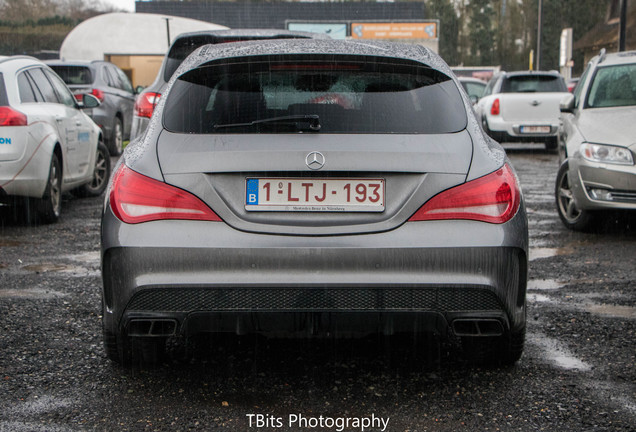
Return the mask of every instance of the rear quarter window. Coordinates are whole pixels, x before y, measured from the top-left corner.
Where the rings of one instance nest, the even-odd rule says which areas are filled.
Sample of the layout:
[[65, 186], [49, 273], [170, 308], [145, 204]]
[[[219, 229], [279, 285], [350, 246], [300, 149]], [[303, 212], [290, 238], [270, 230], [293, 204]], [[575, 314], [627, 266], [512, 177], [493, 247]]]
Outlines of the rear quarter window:
[[1, 71], [0, 73], [0, 106], [8, 106], [9, 102], [8, 101], [4, 79], [3, 73]]
[[456, 132], [465, 129], [467, 121], [465, 105], [455, 84], [448, 76], [436, 70], [415, 62], [370, 58], [363, 61], [346, 58], [309, 56], [288, 58], [243, 60], [233, 63], [210, 63], [182, 75], [175, 83], [168, 96], [163, 114], [164, 127], [170, 131], [184, 133], [267, 133], [304, 132], [309, 121], [302, 119], [319, 118], [320, 133], [411, 133], [430, 134]]

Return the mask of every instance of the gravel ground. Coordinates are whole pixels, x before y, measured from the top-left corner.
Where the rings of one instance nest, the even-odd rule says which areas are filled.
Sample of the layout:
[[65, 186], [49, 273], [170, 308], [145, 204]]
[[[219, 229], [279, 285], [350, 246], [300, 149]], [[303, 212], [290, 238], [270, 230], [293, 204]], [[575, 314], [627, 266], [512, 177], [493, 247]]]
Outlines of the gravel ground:
[[[632, 215], [610, 215], [595, 234], [570, 233], [559, 222], [552, 197], [558, 157], [529, 147], [509, 148], [510, 157], [520, 176], [529, 212], [531, 244], [527, 348], [520, 362], [508, 368], [482, 368], [464, 361], [453, 346], [423, 339], [406, 344], [392, 340], [271, 342], [249, 339], [197, 340], [188, 357], [176, 350], [168, 361], [150, 369], [123, 369], [107, 360], [101, 346], [99, 246], [99, 221], [102, 199], [64, 199], [62, 221], [53, 225], [29, 226], [13, 219], [9, 210], [0, 214], [0, 431], [72, 431], [95, 430], [122, 431], [251, 430], [362, 431], [362, 426], [338, 428], [338, 420], [375, 419], [377, 425], [364, 428], [368, 431], [636, 431], [636, 303], [634, 273], [636, 261], [636, 221]], [[287, 424], [298, 415], [307, 420], [307, 427]]]

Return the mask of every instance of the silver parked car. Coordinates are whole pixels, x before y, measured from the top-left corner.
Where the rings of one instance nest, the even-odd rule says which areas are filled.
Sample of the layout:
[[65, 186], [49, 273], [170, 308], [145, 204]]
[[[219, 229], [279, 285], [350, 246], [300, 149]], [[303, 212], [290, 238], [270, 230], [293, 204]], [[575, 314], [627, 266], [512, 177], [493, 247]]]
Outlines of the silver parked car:
[[329, 39], [328, 34], [272, 29], [230, 29], [225, 30], [197, 31], [178, 35], [172, 43], [164, 59], [154, 82], [140, 93], [135, 102], [134, 109], [133, 123], [130, 137], [131, 141], [143, 133], [148, 125], [154, 109], [165, 90], [168, 82], [173, 74], [184, 59], [199, 47], [208, 44], [216, 44], [242, 41], [274, 39], [278, 40], [315, 38], [320, 39]]
[[175, 72], [143, 138], [127, 148], [114, 174], [102, 220], [103, 326], [105, 350], [114, 361], [129, 362], [138, 347], [143, 358], [152, 361], [163, 349], [166, 338], [202, 332], [256, 333], [267, 336], [360, 335], [430, 332], [459, 338], [470, 355], [483, 355], [484, 361], [514, 363], [522, 354], [526, 324], [527, 219], [518, 181], [501, 147], [482, 132], [469, 101], [447, 65], [434, 53], [417, 45], [327, 40], [293, 40], [207, 45], [194, 52]]
[[634, 163], [636, 148], [636, 51], [608, 54], [602, 51], [600, 55], [592, 59], [576, 87], [573, 95], [566, 96], [561, 104], [563, 126], [560, 135], [560, 166], [557, 177], [555, 194], [559, 216], [566, 227], [576, 230], [586, 230], [593, 227], [599, 210], [625, 209], [636, 210], [636, 167]]
[[111, 154], [116, 156], [122, 154], [124, 141], [129, 139], [131, 129], [135, 94], [129, 79], [121, 69], [112, 63], [104, 61], [72, 61], [52, 60], [46, 62], [64, 81], [74, 93], [76, 98], [81, 102], [83, 95], [89, 92], [100, 100], [100, 106], [87, 112], [103, 131], [105, 138], [105, 142]]
[[110, 176], [110, 156], [102, 140], [101, 130], [82, 110], [99, 106], [99, 101], [91, 95], [85, 96], [82, 106], [78, 104], [67, 86], [48, 66], [34, 58], [24, 56], [0, 57], [0, 203], [9, 204], [26, 203], [32, 215], [45, 222], [54, 222], [59, 218], [62, 204], [62, 193], [66, 191], [76, 191], [83, 195], [98, 196], [105, 190]]

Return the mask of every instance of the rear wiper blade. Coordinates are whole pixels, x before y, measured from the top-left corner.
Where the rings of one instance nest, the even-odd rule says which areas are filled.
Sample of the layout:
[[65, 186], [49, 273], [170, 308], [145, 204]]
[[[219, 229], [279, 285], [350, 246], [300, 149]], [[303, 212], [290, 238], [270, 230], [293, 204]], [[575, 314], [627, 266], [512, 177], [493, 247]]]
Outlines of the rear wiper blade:
[[319, 131], [321, 127], [319, 116], [316, 114], [308, 114], [304, 115], [289, 115], [256, 120], [251, 122], [239, 123], [219, 124], [213, 125], [214, 129], [229, 128], [251, 126], [261, 124], [286, 124], [298, 127], [300, 123], [307, 123], [309, 127], [309, 130], [315, 131]]

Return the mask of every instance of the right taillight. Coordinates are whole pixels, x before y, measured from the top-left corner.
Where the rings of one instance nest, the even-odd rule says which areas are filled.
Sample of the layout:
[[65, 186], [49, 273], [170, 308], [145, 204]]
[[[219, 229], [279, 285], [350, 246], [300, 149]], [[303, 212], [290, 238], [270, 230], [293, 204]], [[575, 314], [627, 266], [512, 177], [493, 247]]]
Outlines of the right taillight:
[[134, 105], [135, 116], [150, 118], [152, 116], [154, 109], [158, 102], [161, 96], [161, 93], [149, 92], [141, 93], [137, 98]]
[[490, 111], [491, 115], [499, 115], [500, 113], [500, 101], [497, 97], [493, 102], [492, 106]]
[[26, 115], [8, 106], [0, 106], [0, 126], [24, 126], [28, 125], [27, 119]]
[[129, 168], [125, 164], [121, 166], [114, 174], [109, 197], [111, 209], [117, 218], [126, 223], [133, 224], [157, 220], [176, 219], [187, 220], [220, 221], [222, 220], [204, 203], [197, 197], [181, 189], [143, 175]]
[[464, 219], [474, 220], [492, 223], [505, 223], [515, 215], [520, 205], [520, 191], [514, 173], [506, 163], [502, 168], [492, 173], [442, 192], [432, 198], [417, 211], [408, 221]]

